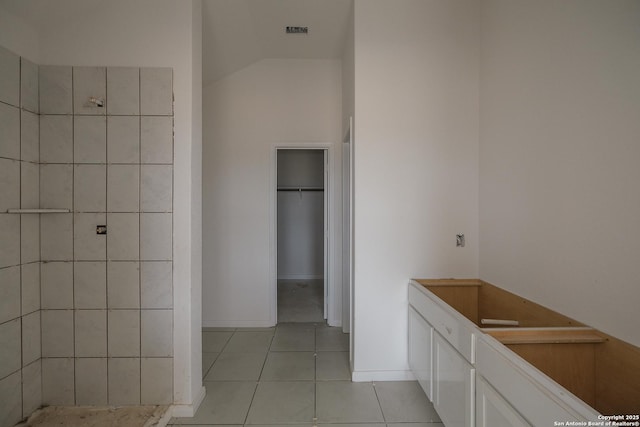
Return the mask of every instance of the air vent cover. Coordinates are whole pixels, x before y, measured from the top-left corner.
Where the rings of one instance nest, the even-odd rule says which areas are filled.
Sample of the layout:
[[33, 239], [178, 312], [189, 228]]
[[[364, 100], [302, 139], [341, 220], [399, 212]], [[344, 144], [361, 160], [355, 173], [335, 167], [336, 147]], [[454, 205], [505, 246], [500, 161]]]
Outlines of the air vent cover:
[[292, 26], [287, 26], [286, 29], [286, 33], [289, 34], [308, 34], [308, 27]]

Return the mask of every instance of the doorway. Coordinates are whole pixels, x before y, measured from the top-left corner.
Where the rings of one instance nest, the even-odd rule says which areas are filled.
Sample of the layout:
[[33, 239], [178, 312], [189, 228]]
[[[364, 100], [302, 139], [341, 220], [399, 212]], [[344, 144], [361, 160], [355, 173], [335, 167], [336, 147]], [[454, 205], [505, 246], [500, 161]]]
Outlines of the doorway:
[[277, 202], [276, 208], [277, 270], [277, 322], [324, 322], [327, 317], [327, 188], [327, 149], [308, 149], [288, 148], [276, 150]]

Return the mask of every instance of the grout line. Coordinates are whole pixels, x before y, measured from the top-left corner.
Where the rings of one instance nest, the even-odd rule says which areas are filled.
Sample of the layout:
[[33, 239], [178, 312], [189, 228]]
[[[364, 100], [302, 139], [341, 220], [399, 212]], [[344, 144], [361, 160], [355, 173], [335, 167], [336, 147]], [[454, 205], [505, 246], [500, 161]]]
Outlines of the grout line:
[[[138, 245], [138, 295], [139, 299], [138, 303], [139, 311], [139, 338], [140, 340], [139, 345], [140, 357], [139, 361], [140, 377], [139, 390], [140, 394], [139, 398], [142, 402], [142, 331], [143, 327], [142, 316], [141, 280], [140, 272], [141, 270], [141, 244], [142, 230], [141, 223], [142, 216], [140, 212], [141, 210], [141, 185], [142, 187], [141, 178], [141, 159], [140, 140], [141, 136], [140, 123], [140, 119], [139, 117], [138, 134], [138, 162], [137, 166], [138, 172], [138, 183], [137, 187], [138, 205], [138, 237], [137, 235]], [[140, 73], [138, 68], [138, 88], [140, 92]], [[140, 93], [139, 94], [139, 100], [140, 98]]]
[[73, 338], [73, 373], [72, 377], [73, 385], [73, 393], [74, 405], [77, 405], [76, 374], [75, 376], [76, 352], [75, 316], [76, 312], [75, 307], [75, 231], [75, 212], [72, 211], [75, 206], [75, 133], [75, 108], [74, 83], [75, 67], [72, 67], [71, 72], [71, 92], [72, 114], [72, 139], [73, 159], [74, 163], [71, 167], [71, 228], [72, 248], [71, 259], [72, 275], [71, 279], [72, 283], [72, 305], [73, 309], [72, 320], [72, 329], [71, 333]]

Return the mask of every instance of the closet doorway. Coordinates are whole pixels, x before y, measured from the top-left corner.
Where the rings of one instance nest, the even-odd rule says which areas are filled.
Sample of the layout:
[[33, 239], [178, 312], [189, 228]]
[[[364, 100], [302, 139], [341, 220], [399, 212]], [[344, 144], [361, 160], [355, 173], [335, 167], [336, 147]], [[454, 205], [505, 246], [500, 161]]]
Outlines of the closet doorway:
[[327, 149], [309, 149], [287, 148], [276, 150], [277, 200], [276, 212], [277, 260], [277, 322], [324, 322], [327, 317], [327, 261], [328, 245], [327, 236], [328, 188]]

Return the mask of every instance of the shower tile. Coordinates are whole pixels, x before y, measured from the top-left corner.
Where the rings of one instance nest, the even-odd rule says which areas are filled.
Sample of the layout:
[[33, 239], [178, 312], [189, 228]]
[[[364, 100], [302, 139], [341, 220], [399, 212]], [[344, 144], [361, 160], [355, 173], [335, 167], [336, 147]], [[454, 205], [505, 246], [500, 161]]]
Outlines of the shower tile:
[[109, 357], [140, 357], [140, 310], [108, 310], [108, 353]]
[[140, 121], [141, 131], [141, 162], [145, 164], [169, 164], [173, 163], [173, 117], [141, 117]]
[[21, 217], [21, 263], [24, 264], [35, 262], [40, 260], [40, 220], [39, 215], [23, 214]]
[[19, 318], [0, 325], [0, 379], [20, 369], [21, 367], [21, 321]]
[[20, 217], [17, 215], [0, 213], [0, 242], [3, 242], [0, 246], [0, 268], [16, 265], [20, 264]]
[[107, 111], [109, 115], [140, 115], [139, 85], [140, 81], [140, 75], [139, 68], [127, 67], [109, 67], [107, 70], [107, 96], [109, 103], [107, 106]]
[[109, 359], [109, 405], [113, 406], [126, 405], [140, 405], [140, 358], [119, 358], [117, 359]]
[[107, 357], [107, 314], [106, 310], [75, 310], [75, 357]]
[[76, 262], [74, 266], [74, 303], [76, 309], [106, 309], [106, 262]]
[[139, 197], [140, 177], [140, 165], [108, 165], [108, 172], [107, 199], [107, 206], [108, 212], [138, 212], [140, 203]]
[[169, 357], [173, 355], [173, 310], [142, 310], [141, 315], [141, 355], [144, 357]]
[[107, 141], [108, 163], [139, 163], [140, 159], [140, 118], [137, 116], [109, 116], [107, 119]]
[[72, 165], [47, 164], [40, 165], [40, 199], [41, 207], [46, 208], [61, 208], [72, 209], [73, 183], [73, 169]]
[[0, 102], [4, 102], [15, 106], [19, 106], [20, 86], [20, 57], [12, 52], [1, 46], [0, 47]]
[[73, 163], [73, 117], [65, 115], [40, 115], [40, 161], [43, 163]]
[[140, 68], [140, 110], [142, 115], [148, 115], [167, 116], [173, 114], [173, 99], [172, 72], [172, 68]]
[[169, 404], [173, 403], [173, 358], [143, 358], [141, 361], [141, 404]]
[[39, 310], [28, 315], [22, 317], [22, 366], [26, 366], [41, 358], [41, 314]]
[[21, 58], [21, 103], [22, 108], [35, 113], [39, 113], [39, 74], [38, 65], [24, 58]]
[[40, 198], [40, 188], [39, 184], [40, 166], [34, 163], [22, 162], [21, 165], [21, 208], [38, 208], [40, 205], [39, 196]]
[[126, 405], [140, 405], [140, 358], [110, 358], [108, 361], [108, 387], [109, 405], [113, 406]]
[[20, 271], [20, 266], [15, 266], [13, 267], [0, 269], [0, 323], [20, 317], [21, 300]]
[[74, 358], [42, 358], [42, 405], [49, 405], [71, 406], [75, 404], [74, 379]]
[[106, 163], [106, 118], [98, 116], [74, 116], [74, 163]]
[[74, 215], [74, 256], [75, 260], [84, 261], [101, 261], [106, 259], [106, 235], [99, 235], [96, 231], [97, 225], [106, 225], [106, 214], [102, 213], [79, 213]]
[[106, 212], [106, 165], [75, 165], [74, 174], [74, 211], [79, 212]]
[[[105, 115], [107, 110], [106, 85], [106, 69], [102, 67], [73, 67], [73, 83], [74, 113], [81, 115]], [[91, 97], [102, 101], [102, 106], [98, 106], [90, 101]]]
[[20, 158], [20, 113], [19, 108], [0, 103], [0, 157], [8, 158], [16, 160]]
[[39, 115], [23, 110], [21, 112], [21, 161], [39, 162]]
[[67, 66], [48, 66], [44, 65], [39, 67], [39, 90], [40, 114], [72, 114], [72, 68]]
[[42, 357], [74, 357], [74, 339], [73, 316], [73, 310], [41, 310], [42, 322]]
[[0, 158], [0, 212], [4, 212], [8, 209], [15, 208], [19, 208], [20, 200], [20, 162], [18, 161], [5, 159]]
[[77, 358], [75, 361], [75, 385], [76, 405], [85, 406], [105, 406], [108, 404], [107, 383], [107, 358]]
[[108, 232], [107, 237], [108, 260], [139, 260], [139, 214], [135, 213], [109, 213], [107, 217]]
[[49, 262], [41, 264], [41, 299], [42, 309], [73, 309], [73, 264], [70, 262]]
[[22, 418], [21, 384], [21, 372], [15, 372], [15, 373], [5, 378], [0, 380], [0, 415], [2, 413], [4, 425], [8, 426], [12, 426], [19, 422]]
[[114, 309], [140, 308], [140, 270], [138, 262], [109, 262], [107, 270], [108, 307]]
[[21, 290], [22, 310], [22, 315], [27, 314], [41, 309], [40, 273], [40, 263], [33, 263], [20, 266], [22, 270], [21, 282], [22, 292]]
[[173, 304], [172, 267], [172, 262], [141, 262], [141, 308], [172, 308]]
[[141, 172], [140, 188], [141, 196], [141, 212], [172, 212], [173, 168], [171, 165], [141, 165]]
[[32, 414], [37, 409], [41, 406], [42, 398], [42, 365], [40, 360], [38, 360], [23, 368], [22, 373], [22, 381], [23, 385], [22, 390], [23, 412], [25, 416]]
[[68, 261], [72, 260], [73, 254], [73, 216], [69, 213], [51, 214], [41, 215], [41, 253], [42, 261]]
[[140, 225], [140, 255], [142, 260], [172, 260], [172, 214], [168, 213], [145, 213], [141, 214]]

